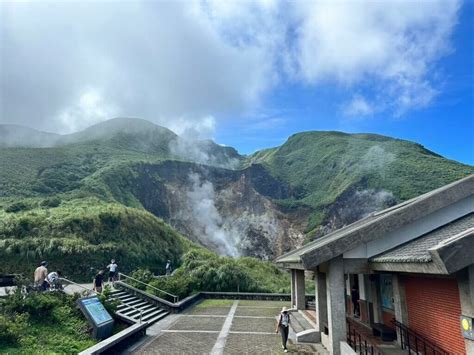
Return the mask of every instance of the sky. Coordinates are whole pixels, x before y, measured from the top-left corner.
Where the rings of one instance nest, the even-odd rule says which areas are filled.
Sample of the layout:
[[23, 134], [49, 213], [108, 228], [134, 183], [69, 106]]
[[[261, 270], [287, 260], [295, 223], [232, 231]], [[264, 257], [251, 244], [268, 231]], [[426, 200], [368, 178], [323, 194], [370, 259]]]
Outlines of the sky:
[[474, 165], [474, 1], [443, 0], [397, 1], [234, 1], [85, 1], [67, 1], [0, 1], [0, 124], [18, 124], [52, 132], [71, 133], [112, 117], [140, 117], [167, 127], [180, 134], [213, 139], [219, 143], [235, 147], [242, 155], [282, 144], [291, 134], [311, 130], [336, 130], [348, 132], [371, 132], [414, 141], [448, 158]]

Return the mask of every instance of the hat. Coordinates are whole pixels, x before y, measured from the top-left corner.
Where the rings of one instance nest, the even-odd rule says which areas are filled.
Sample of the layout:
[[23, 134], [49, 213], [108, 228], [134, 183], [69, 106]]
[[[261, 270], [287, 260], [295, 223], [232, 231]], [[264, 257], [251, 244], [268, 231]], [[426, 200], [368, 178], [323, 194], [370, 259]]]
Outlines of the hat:
[[287, 307], [283, 306], [285, 307], [282, 307], [281, 313], [286, 312], [288, 311]]
[[41, 266], [47, 266], [48, 265], [47, 261], [42, 261], [41, 264]]

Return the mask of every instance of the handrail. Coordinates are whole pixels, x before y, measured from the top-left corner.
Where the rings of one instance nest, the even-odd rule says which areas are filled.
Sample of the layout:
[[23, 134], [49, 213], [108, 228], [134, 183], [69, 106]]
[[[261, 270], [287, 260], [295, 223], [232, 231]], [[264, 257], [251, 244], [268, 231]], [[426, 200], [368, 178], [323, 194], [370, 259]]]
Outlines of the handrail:
[[355, 352], [359, 351], [360, 354], [383, 355], [385, 354], [380, 348], [370, 342], [370, 341], [366, 336], [362, 335], [353, 327], [351, 332], [351, 322], [346, 317], [347, 331], [347, 342], [350, 347], [354, 349]]
[[139, 312], [139, 323], [142, 323], [142, 320], [143, 310], [140, 309], [132, 305], [124, 303], [124, 302], [117, 298], [115, 299], [110, 299], [110, 298], [105, 301], [107, 302], [113, 302], [115, 300], [119, 300], [121, 305], [122, 304], [123, 304]]
[[407, 348], [411, 352], [412, 349], [417, 355], [421, 350], [425, 355], [427, 352], [427, 348], [431, 349], [430, 353], [435, 354], [449, 355], [449, 352], [446, 351], [420, 334], [395, 319], [392, 319], [392, 323], [397, 329], [397, 331], [400, 335], [400, 342], [402, 349]]
[[122, 273], [119, 273], [119, 281], [121, 281], [121, 277], [123, 277], [127, 278], [144, 285], [160, 292], [172, 297], [173, 299], [173, 303], [177, 303], [179, 300], [179, 296], [175, 295], [165, 291], [146, 283], [127, 275]]
[[66, 278], [62, 277], [60, 277], [59, 280], [61, 280], [70, 283], [68, 284], [73, 284], [81, 288], [86, 290], [87, 291], [89, 292], [87, 293], [94, 292], [94, 290], [92, 289], [90, 289], [79, 284]]

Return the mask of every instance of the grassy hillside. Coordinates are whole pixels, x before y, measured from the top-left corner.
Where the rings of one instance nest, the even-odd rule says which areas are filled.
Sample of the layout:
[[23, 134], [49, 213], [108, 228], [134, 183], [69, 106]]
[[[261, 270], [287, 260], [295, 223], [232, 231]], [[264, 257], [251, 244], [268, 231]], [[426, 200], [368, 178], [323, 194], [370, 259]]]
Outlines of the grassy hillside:
[[281, 205], [290, 206], [306, 205], [314, 209], [308, 230], [315, 228], [324, 220], [327, 210], [348, 190], [366, 189], [383, 190], [392, 194], [397, 202], [408, 199], [474, 173], [474, 168], [457, 162], [448, 160], [415, 143], [372, 134], [348, 134], [340, 132], [306, 132], [292, 135], [286, 143], [279, 147], [260, 151], [248, 157], [246, 164], [260, 164], [270, 171], [272, 175], [289, 184], [296, 192], [294, 200], [280, 201]]
[[[157, 217], [141, 209], [131, 208], [115, 203], [108, 203], [95, 198], [85, 198], [65, 201], [50, 199], [39, 200], [35, 199], [24, 200], [5, 206], [0, 211], [0, 272], [21, 272], [32, 273], [38, 262], [44, 259], [49, 261], [51, 269], [61, 269], [66, 276], [84, 279], [89, 279], [94, 271], [105, 266], [111, 258], [117, 259], [122, 272], [128, 272], [138, 267], [147, 267], [156, 272], [162, 272], [167, 259], [172, 259], [177, 265], [182, 255], [190, 247], [190, 242], [172, 229]], [[49, 207], [59, 202], [58, 207]]]

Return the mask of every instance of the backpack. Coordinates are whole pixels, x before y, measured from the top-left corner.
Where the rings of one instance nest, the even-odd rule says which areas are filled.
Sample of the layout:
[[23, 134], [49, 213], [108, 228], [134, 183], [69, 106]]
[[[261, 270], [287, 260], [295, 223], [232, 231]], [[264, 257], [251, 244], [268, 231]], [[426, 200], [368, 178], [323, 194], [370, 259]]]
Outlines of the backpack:
[[281, 316], [280, 320], [280, 324], [286, 327], [288, 326], [290, 321], [290, 317], [289, 313], [282, 313]]

